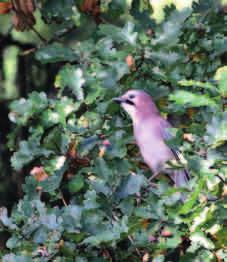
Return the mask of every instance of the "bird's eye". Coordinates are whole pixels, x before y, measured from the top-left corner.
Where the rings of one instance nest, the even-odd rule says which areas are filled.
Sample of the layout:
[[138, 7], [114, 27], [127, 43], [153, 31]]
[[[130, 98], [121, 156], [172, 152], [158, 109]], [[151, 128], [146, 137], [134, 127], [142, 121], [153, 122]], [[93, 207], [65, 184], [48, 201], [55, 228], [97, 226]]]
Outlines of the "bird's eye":
[[129, 95], [130, 100], [131, 99], [135, 98], [135, 95], [131, 94], [132, 95]]

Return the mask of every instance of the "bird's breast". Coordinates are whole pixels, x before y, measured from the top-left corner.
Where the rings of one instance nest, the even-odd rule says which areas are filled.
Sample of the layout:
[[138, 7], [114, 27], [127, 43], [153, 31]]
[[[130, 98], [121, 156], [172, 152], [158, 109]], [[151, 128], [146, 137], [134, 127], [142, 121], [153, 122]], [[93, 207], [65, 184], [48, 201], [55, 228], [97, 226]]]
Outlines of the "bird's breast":
[[141, 154], [145, 161], [151, 169], [155, 172], [168, 160], [172, 158], [172, 155], [170, 150], [163, 139], [160, 132], [159, 131], [156, 127], [145, 123], [138, 126], [134, 126], [134, 134], [137, 144], [139, 147]]

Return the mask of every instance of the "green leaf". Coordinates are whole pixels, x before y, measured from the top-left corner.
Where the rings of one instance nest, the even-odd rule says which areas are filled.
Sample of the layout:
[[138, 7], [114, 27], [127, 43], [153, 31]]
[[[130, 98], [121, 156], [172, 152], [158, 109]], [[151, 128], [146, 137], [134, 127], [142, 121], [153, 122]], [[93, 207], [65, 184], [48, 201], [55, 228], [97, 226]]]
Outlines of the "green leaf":
[[94, 190], [98, 193], [102, 193], [107, 196], [111, 194], [111, 190], [106, 184], [104, 180], [100, 179], [96, 179], [90, 182]]
[[99, 28], [100, 29], [100, 33], [105, 35], [113, 39], [118, 42], [124, 42], [134, 46], [136, 43], [138, 33], [136, 32], [134, 32], [135, 25], [131, 22], [127, 22], [123, 28], [120, 28], [112, 25], [106, 24], [101, 24]]
[[20, 255], [10, 254], [8, 254], [4, 256], [3, 255], [2, 262], [32, 262], [32, 257], [31, 257]]
[[205, 89], [215, 90], [216, 89], [215, 85], [212, 84], [208, 82], [204, 82], [206, 83], [202, 82], [193, 80], [180, 80], [182, 81], [178, 81], [178, 85], [179, 84], [182, 86], [186, 86], [186, 87], [190, 86], [201, 87]]
[[69, 164], [68, 162], [69, 161], [64, 158], [66, 157], [59, 157], [57, 165], [58, 167], [54, 174], [50, 176], [45, 180], [40, 182], [40, 186], [42, 187], [44, 192], [47, 192], [52, 193], [58, 188], [59, 188], [61, 181], [63, 177], [63, 175], [67, 169]]
[[195, 244], [201, 247], [203, 247], [207, 249], [211, 249], [211, 251], [215, 247], [212, 241], [206, 237], [204, 233], [200, 232], [196, 232], [194, 233], [190, 236], [190, 240], [191, 240], [193, 245], [195, 245]]
[[204, 138], [205, 140], [211, 148], [216, 148], [224, 144], [227, 140], [227, 131], [226, 133], [227, 127], [227, 112], [223, 112], [223, 113], [218, 115], [214, 115], [211, 121], [207, 126], [207, 130], [205, 135]]
[[91, 150], [93, 150], [99, 140], [97, 136], [95, 135], [89, 137], [88, 138], [84, 138], [81, 143], [80, 142], [79, 149], [80, 155], [84, 156], [88, 154]]
[[63, 130], [58, 127], [60, 126], [55, 126], [57, 127], [53, 127], [53, 129], [49, 131], [49, 132], [45, 137], [43, 140], [43, 144], [45, 148], [51, 151], [58, 152], [62, 154], [65, 154], [68, 148], [68, 147], [70, 140], [69, 136], [63, 132], [61, 131]]
[[12, 158], [11, 159], [11, 163], [13, 167], [15, 170], [19, 170], [27, 164], [33, 160], [37, 157], [42, 157], [40, 156], [47, 157], [54, 152], [50, 151], [52, 150], [43, 149], [45, 148], [40, 147], [40, 143], [38, 138], [34, 138], [30, 137], [28, 141], [21, 141], [19, 145], [19, 150], [13, 154]]
[[69, 87], [72, 92], [77, 98], [79, 100], [83, 100], [84, 98], [84, 93], [82, 88], [83, 84], [84, 86], [85, 80], [83, 77], [83, 73], [81, 69], [79, 68], [74, 68], [76, 67], [69, 65], [67, 65], [63, 67], [58, 74], [55, 81], [55, 86], [64, 89], [66, 86]]
[[135, 32], [134, 31], [134, 27], [135, 27], [133, 23], [131, 22], [127, 22], [119, 34], [120, 37], [127, 42], [132, 45], [135, 45], [136, 44], [137, 34], [139, 33]]
[[219, 83], [219, 89], [222, 96], [223, 97], [227, 97], [227, 66], [226, 66], [219, 68], [216, 72], [215, 77], [215, 81], [216, 79]]
[[22, 98], [17, 101], [12, 102], [10, 106], [11, 111], [9, 115], [9, 119], [14, 123], [16, 123], [20, 125], [24, 125], [33, 117], [38, 115], [44, 110], [48, 107], [48, 102], [47, 95], [43, 92], [39, 93], [37, 92], [33, 92], [29, 94], [28, 99], [26, 99]]
[[75, 54], [73, 50], [68, 47], [65, 47], [60, 44], [52, 44], [48, 46], [46, 46], [38, 50], [35, 55], [37, 60], [44, 64], [49, 63], [54, 63], [63, 61], [67, 61], [72, 62], [78, 59], [77, 55]]
[[165, 258], [164, 255], [156, 255], [158, 256], [153, 257], [152, 261], [155, 262], [164, 262]]
[[9, 228], [10, 229], [15, 230], [17, 227], [8, 216], [8, 212], [6, 208], [5, 207], [1, 207], [0, 210], [0, 221], [4, 226]]
[[57, 218], [55, 214], [47, 214], [45, 215], [40, 218], [40, 222], [49, 229], [52, 230], [56, 230], [60, 227], [60, 223], [58, 223]]
[[171, 15], [167, 18], [168, 20], [163, 23], [162, 28], [157, 34], [157, 36], [154, 40], [154, 44], [159, 45], [171, 46], [177, 43], [178, 42], [178, 38], [181, 33], [181, 31], [180, 30], [183, 25], [183, 22], [189, 17], [191, 13], [191, 9], [187, 8], [184, 9], [180, 11], [175, 10], [175, 11], [171, 13]]
[[97, 209], [100, 205], [96, 202], [97, 198], [97, 195], [95, 190], [90, 190], [86, 192], [84, 196], [85, 198], [83, 202], [84, 206], [84, 208], [88, 210], [93, 209]]
[[166, 248], [176, 248], [182, 241], [181, 236], [175, 232], [173, 236], [174, 237], [168, 238], [166, 238], [165, 241], [160, 243], [159, 246], [159, 247], [163, 249]]
[[122, 220], [118, 221], [115, 221], [111, 224], [113, 224], [109, 229], [99, 233], [93, 236], [87, 237], [89, 238], [84, 239], [83, 243], [85, 244], [89, 244], [93, 246], [96, 246], [101, 244], [102, 243], [106, 243], [115, 241], [120, 240], [121, 236], [122, 233], [126, 233], [128, 232], [127, 221], [128, 223], [127, 217], [123, 217]]
[[10, 249], [13, 249], [19, 246], [20, 246], [21, 241], [19, 240], [21, 239], [16, 236], [12, 236], [14, 237], [9, 238], [6, 243], [6, 247]]
[[179, 54], [175, 52], [165, 52], [165, 50], [161, 50], [163, 51], [152, 51], [148, 53], [146, 51], [146, 57], [150, 58], [154, 60], [160, 61], [162, 63], [166, 66], [167, 65], [171, 65], [176, 63], [181, 58]]
[[97, 158], [96, 161], [95, 167], [95, 171], [98, 177], [102, 178], [104, 181], [108, 181], [113, 175], [113, 172], [107, 164], [105, 160], [102, 158]]
[[124, 198], [130, 195], [132, 195], [138, 193], [140, 193], [139, 192], [145, 181], [143, 176], [141, 175], [129, 175], [122, 183], [119, 187], [117, 191], [117, 196], [121, 198]]
[[200, 179], [198, 183], [198, 185], [196, 185], [196, 187], [190, 197], [182, 206], [179, 211], [179, 214], [186, 214], [190, 212], [197, 201], [198, 199], [198, 197], [205, 183], [205, 177], [204, 179]]
[[175, 102], [176, 105], [182, 106], [187, 108], [188, 107], [197, 107], [206, 106], [217, 107], [217, 106], [216, 102], [212, 99], [210, 98], [208, 94], [202, 94], [204, 95], [194, 93], [187, 91], [179, 90], [169, 95], [169, 100]]
[[193, 232], [194, 232], [203, 226], [207, 221], [213, 217], [215, 209], [216, 209], [215, 206], [211, 206], [209, 207], [205, 207], [199, 214], [194, 217], [193, 222], [190, 228], [190, 231]]
[[69, 190], [71, 193], [75, 193], [81, 190], [84, 186], [84, 177], [81, 175], [76, 175], [72, 178], [74, 179], [71, 179], [68, 185]]
[[76, 233], [81, 226], [81, 222], [82, 208], [81, 206], [71, 204], [66, 207], [64, 207], [62, 217], [62, 225], [65, 230], [70, 233]]
[[200, 260], [198, 261], [214, 262], [216, 261], [216, 256], [212, 251], [206, 250], [202, 250], [198, 252], [198, 256], [196, 257]]
[[38, 244], [42, 244], [45, 243], [45, 242], [48, 237], [48, 230], [47, 228], [42, 226], [43, 227], [39, 227], [35, 232], [33, 236], [33, 241]]
[[53, 1], [55, 0], [51, 0], [49, 1], [45, 1], [43, 4], [43, 8], [42, 8], [44, 16], [49, 19], [58, 17], [59, 18], [65, 19], [67, 20], [71, 18], [73, 14], [74, 1], [72, 0], [60, 0], [57, 2]]

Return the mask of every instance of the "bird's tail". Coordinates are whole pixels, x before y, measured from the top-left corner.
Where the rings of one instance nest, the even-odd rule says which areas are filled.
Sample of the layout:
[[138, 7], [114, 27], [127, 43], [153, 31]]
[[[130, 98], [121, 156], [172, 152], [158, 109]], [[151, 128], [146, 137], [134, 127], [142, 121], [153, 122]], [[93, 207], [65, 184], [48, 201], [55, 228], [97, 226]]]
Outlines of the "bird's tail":
[[176, 187], [184, 187], [189, 182], [190, 178], [190, 176], [187, 170], [185, 169], [181, 170], [174, 170], [171, 175], [171, 179], [172, 179]]
[[[175, 170], [171, 173], [170, 177], [173, 181], [176, 187], [185, 187], [189, 181], [190, 180], [190, 176], [187, 170], [186, 169], [183, 169], [179, 170]], [[186, 195], [185, 193], [181, 193], [181, 197], [180, 197], [183, 203], [184, 202], [186, 201]]]

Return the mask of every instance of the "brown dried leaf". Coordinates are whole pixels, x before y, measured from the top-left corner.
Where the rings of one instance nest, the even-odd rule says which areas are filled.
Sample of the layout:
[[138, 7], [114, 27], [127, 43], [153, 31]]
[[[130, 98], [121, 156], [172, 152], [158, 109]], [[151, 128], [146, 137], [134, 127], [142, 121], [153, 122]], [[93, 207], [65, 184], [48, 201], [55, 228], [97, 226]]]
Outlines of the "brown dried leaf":
[[147, 229], [147, 228], [150, 223], [151, 222], [147, 219], [144, 220], [143, 219], [141, 223], [143, 228], [146, 229]]
[[15, 13], [13, 13], [12, 18], [12, 22], [16, 30], [18, 30], [20, 26], [20, 21], [19, 16]]
[[131, 68], [135, 67], [135, 61], [132, 55], [128, 55], [125, 60], [129, 68]]
[[63, 247], [64, 247], [64, 240], [61, 239], [57, 245], [56, 244], [57, 249], [59, 249]]
[[75, 159], [77, 157], [76, 146], [76, 141], [74, 140], [72, 140], [69, 145], [69, 148], [67, 154], [70, 158]]
[[34, 0], [27, 0], [25, 1], [26, 3], [26, 7], [28, 12], [31, 13], [35, 12], [36, 8], [36, 6]]
[[227, 5], [224, 5], [222, 8], [223, 12], [226, 13], [227, 13]]
[[104, 155], [106, 151], [106, 147], [101, 147], [99, 151], [99, 154], [98, 154], [101, 159]]
[[28, 12], [26, 3], [27, 1], [26, 0], [15, 0], [15, 3], [17, 1], [18, 3], [17, 7], [18, 5], [19, 7], [19, 11], [23, 12], [25, 14], [29, 14], [29, 12]]
[[97, 0], [84, 0], [82, 6], [81, 5], [81, 10], [84, 12], [93, 12], [97, 6], [98, 8], [99, 6], [99, 1]]
[[12, 18], [12, 22], [14, 26], [17, 31], [23, 31], [31, 29], [36, 22], [33, 12], [35, 11], [35, 2], [32, 0], [16, 0], [12, 1], [14, 13]]
[[39, 182], [46, 180], [48, 177], [48, 176], [43, 167], [41, 166], [39, 167], [34, 167], [30, 172], [31, 175], [34, 176], [35, 179]]
[[0, 14], [6, 14], [10, 12], [12, 8], [12, 6], [11, 2], [0, 2]]
[[192, 119], [196, 113], [196, 109], [192, 108], [188, 108], [187, 111], [187, 113], [190, 119]]
[[24, 15], [31, 14], [35, 11], [36, 8], [34, 0], [13, 0], [12, 2], [15, 10], [16, 12], [26, 14]]
[[27, 28], [27, 26], [24, 20], [22, 19], [21, 18], [17, 13], [14, 13], [12, 16], [12, 22], [14, 26], [17, 31], [25, 31]]

